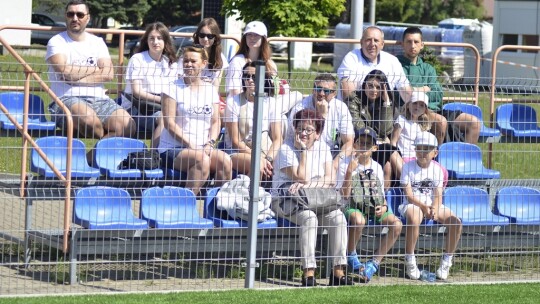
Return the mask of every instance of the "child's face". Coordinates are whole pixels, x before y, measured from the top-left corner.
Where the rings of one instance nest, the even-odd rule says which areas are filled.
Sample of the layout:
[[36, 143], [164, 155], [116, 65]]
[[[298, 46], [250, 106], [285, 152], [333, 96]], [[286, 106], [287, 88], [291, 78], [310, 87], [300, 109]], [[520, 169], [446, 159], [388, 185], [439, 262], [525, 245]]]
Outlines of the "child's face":
[[426, 113], [427, 108], [424, 102], [420, 101], [415, 101], [417, 102], [412, 102], [408, 103], [408, 107], [412, 117], [415, 119], [416, 119], [421, 115], [425, 113]]
[[372, 137], [366, 135], [362, 135], [354, 142], [354, 147], [359, 157], [360, 156], [371, 157], [372, 153], [377, 149], [377, 146], [373, 141]]
[[418, 165], [423, 168], [427, 168], [432, 160], [438, 155], [438, 152], [437, 147], [431, 146], [420, 146], [420, 145], [415, 147], [416, 153], [416, 160]]

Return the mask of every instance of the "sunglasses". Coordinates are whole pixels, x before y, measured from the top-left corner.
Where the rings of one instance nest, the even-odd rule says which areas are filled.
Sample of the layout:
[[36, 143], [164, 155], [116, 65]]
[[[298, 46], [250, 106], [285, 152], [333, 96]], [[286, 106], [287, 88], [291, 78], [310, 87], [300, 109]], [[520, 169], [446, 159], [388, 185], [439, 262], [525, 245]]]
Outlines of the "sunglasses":
[[88, 15], [88, 14], [81, 12], [66, 12], [66, 16], [69, 18], [74, 18], [72, 17], [77, 16], [78, 19], [81, 19]]
[[335, 89], [331, 89], [315, 86], [314, 85], [314, 89], [317, 93], [324, 92], [325, 95], [328, 95], [333, 93], [337, 91]]
[[208, 40], [211, 40], [215, 38], [217, 36], [214, 34], [198, 33], [197, 36], [201, 39], [208, 38]]
[[242, 77], [243, 80], [250, 80], [250, 79], [254, 81], [255, 79], [255, 74], [243, 74]]

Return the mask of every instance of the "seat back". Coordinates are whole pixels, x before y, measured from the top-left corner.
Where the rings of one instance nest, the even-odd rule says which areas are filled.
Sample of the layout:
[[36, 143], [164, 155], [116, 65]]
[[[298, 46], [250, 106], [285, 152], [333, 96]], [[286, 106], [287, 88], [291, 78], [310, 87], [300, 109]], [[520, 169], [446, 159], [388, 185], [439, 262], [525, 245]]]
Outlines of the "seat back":
[[533, 188], [518, 186], [508, 186], [510, 187], [505, 187], [497, 191], [495, 199], [495, 213], [508, 217], [517, 224], [540, 224], [540, 191]]
[[196, 197], [191, 190], [184, 188], [169, 186], [161, 188], [159, 187], [153, 187], [144, 191], [141, 202], [141, 219], [156, 220], [164, 222], [185, 221], [198, 221], [201, 217], [197, 209]]
[[[14, 116], [16, 118], [17, 122], [22, 123], [24, 114], [24, 93], [20, 92], [5, 92], [0, 94], [0, 103], [6, 107], [10, 115]], [[29, 94], [29, 105], [28, 116], [29, 120], [40, 122], [46, 122], [47, 120], [45, 116], [44, 109], [44, 105], [43, 101], [39, 95]], [[7, 117], [4, 113], [0, 111], [0, 121], [3, 123], [11, 123]]]
[[474, 170], [477, 167], [483, 167], [482, 162], [482, 153], [479, 147], [473, 144], [458, 142], [448, 142], [443, 144], [439, 147], [439, 151], [437, 159], [440, 164], [448, 170], [461, 172], [460, 171]]
[[78, 190], [75, 195], [73, 215], [73, 222], [86, 228], [91, 229], [140, 229], [147, 228], [147, 222], [134, 217], [131, 207], [131, 198], [128, 192], [122, 189], [101, 186], [89, 187]]
[[110, 170], [116, 170], [121, 162], [132, 152], [142, 151], [146, 149], [146, 144], [141, 140], [123, 137], [114, 137], [110, 138], [105, 138], [98, 141], [96, 145], [95, 154], [95, 163], [97, 167]]
[[519, 131], [534, 130], [538, 129], [538, 125], [537, 120], [536, 113], [535, 109], [530, 106], [521, 104], [504, 104], [497, 107], [496, 112], [496, 117], [497, 127], [506, 132]]
[[463, 225], [493, 225], [508, 224], [509, 222], [507, 218], [497, 216], [492, 213], [489, 194], [484, 190], [479, 188], [467, 186], [457, 186], [448, 188], [444, 191], [443, 198], [443, 204], [454, 212], [454, 214], [462, 220]]
[[476, 117], [483, 123], [482, 111], [481, 108], [476, 105], [468, 103], [460, 102], [454, 102], [450, 103], [444, 104], [442, 109], [445, 110], [454, 111], [458, 110], [468, 114], [470, 114]]
[[[60, 136], [51, 136], [47, 137], [37, 138], [36, 143], [58, 170], [65, 174], [67, 161], [67, 138]], [[73, 139], [72, 144], [72, 176], [77, 178], [77, 172], [81, 173], [86, 172], [89, 176], [96, 177], [100, 175], [99, 170], [90, 167], [87, 162], [85, 145], [80, 139]], [[31, 156], [31, 171], [47, 177], [54, 177], [52, 171], [45, 162], [34, 149], [32, 149]]]

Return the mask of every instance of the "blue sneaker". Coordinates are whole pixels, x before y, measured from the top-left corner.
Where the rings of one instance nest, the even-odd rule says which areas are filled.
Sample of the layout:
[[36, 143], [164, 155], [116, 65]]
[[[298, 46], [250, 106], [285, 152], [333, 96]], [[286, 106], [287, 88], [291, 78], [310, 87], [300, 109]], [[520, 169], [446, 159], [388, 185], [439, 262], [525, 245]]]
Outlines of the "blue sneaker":
[[352, 271], [353, 272], [359, 272], [365, 267], [363, 263], [361, 263], [356, 252], [354, 252], [347, 257], [347, 262], [350, 269], [351, 267]]
[[361, 277], [362, 281], [364, 281], [364, 283], [368, 283], [376, 272], [378, 271], [378, 266], [371, 260], [369, 260], [365, 265], [365, 267]]

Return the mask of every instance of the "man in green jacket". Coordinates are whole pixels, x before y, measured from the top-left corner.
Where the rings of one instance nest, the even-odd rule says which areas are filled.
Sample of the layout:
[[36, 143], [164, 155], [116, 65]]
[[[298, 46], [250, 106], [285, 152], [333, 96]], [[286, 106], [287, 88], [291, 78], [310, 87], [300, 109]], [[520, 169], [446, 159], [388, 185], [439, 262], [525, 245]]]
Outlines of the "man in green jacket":
[[421, 30], [417, 27], [409, 27], [404, 32], [402, 42], [404, 54], [398, 57], [413, 89], [425, 92], [429, 98], [429, 108], [431, 111], [429, 118], [433, 122], [432, 131], [437, 137], [439, 144], [443, 144], [448, 127], [456, 127], [464, 136], [465, 142], [476, 144], [478, 141], [480, 129], [480, 121], [475, 116], [459, 111], [442, 111], [443, 95], [442, 87], [438, 81], [436, 71], [432, 65], [422, 60], [418, 55], [424, 46]]

